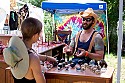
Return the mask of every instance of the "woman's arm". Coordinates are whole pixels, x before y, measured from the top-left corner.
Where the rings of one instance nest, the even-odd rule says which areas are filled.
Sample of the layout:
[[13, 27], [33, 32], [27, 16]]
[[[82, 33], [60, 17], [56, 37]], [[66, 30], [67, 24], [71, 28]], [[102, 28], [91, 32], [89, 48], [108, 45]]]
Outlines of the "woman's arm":
[[55, 58], [51, 56], [44, 55], [40, 55], [39, 53], [39, 56], [40, 60], [44, 62], [45, 61], [47, 61], [53, 63], [57, 63]]
[[30, 63], [33, 74], [34, 77], [36, 81], [36, 83], [46, 83], [46, 81], [43, 73], [42, 72], [42, 67], [44, 66], [40, 65], [40, 62], [39, 57], [32, 54], [31, 53], [30, 58], [31, 58]]

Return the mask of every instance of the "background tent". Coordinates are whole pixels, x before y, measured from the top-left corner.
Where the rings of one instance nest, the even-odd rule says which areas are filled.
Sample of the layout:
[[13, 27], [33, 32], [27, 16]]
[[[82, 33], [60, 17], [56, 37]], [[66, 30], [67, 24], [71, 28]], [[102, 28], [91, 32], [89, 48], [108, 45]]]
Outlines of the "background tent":
[[[70, 14], [79, 12], [88, 8], [89, 7], [93, 8], [95, 10], [102, 10], [100, 11], [105, 12], [105, 15], [100, 18], [105, 19], [106, 19], [106, 22], [107, 20], [107, 6], [106, 2], [97, 0], [62, 0], [64, 1], [56, 0], [52, 1], [52, 0], [50, 1], [43, 1], [42, 4], [42, 9], [43, 9], [50, 12], [50, 13], [57, 14], [55, 13], [64, 14]], [[119, 26], [118, 33], [118, 49], [117, 53], [118, 59], [118, 64], [117, 69], [118, 67], [117, 74], [117, 83], [120, 83], [120, 78], [121, 62], [121, 53], [122, 45], [123, 31], [122, 32], [123, 28], [122, 20], [123, 16], [123, 0], [119, 0], [119, 24], [118, 28]], [[103, 32], [107, 32], [107, 37], [105, 38], [108, 38], [108, 31], [107, 22], [106, 23], [105, 31]], [[108, 46], [108, 55], [109, 53], [109, 43], [107, 44]], [[101, 23], [100, 25], [102, 25]], [[104, 23], [104, 20], [103, 21]]]
[[3, 29], [6, 18], [7, 14], [9, 15], [10, 11], [10, 0], [2, 0], [4, 1], [0, 1], [0, 30], [2, 30]]
[[53, 14], [54, 16], [55, 29], [64, 30], [70, 30], [68, 29], [72, 30], [72, 38], [76, 33], [76, 32], [82, 29], [81, 26], [82, 21], [79, 15], [77, 14], [81, 11], [83, 11], [88, 8], [93, 8], [93, 11], [94, 9], [95, 13], [97, 13], [99, 17], [97, 22], [97, 26], [96, 24], [95, 28], [102, 36], [105, 42], [105, 46], [107, 43], [107, 35], [106, 35], [108, 30], [107, 25], [107, 7], [106, 9], [107, 5], [106, 2], [102, 1], [94, 0], [89, 0], [85, 1], [81, 0], [72, 0], [74, 1], [69, 0], [65, 0], [61, 1], [57, 0], [52, 0], [50, 1], [43, 1], [41, 6], [43, 10], [45, 10]]

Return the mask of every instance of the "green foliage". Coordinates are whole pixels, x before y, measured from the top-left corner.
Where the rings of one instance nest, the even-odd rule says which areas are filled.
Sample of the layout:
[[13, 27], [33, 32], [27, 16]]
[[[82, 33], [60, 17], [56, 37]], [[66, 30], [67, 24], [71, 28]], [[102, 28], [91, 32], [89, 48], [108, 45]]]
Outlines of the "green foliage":
[[22, 0], [22, 1], [27, 3], [28, 2], [30, 1], [28, 0]]
[[123, 33], [125, 33], [125, 21], [123, 21]]
[[46, 0], [22, 0], [23, 2], [30, 3], [35, 6], [38, 7], [42, 8], [41, 7], [41, 2]]
[[[111, 52], [116, 54], [117, 50], [116, 52], [117, 48], [117, 38], [118, 40], [117, 35], [117, 23], [119, 19], [118, 20], [119, 16], [119, 0], [105, 0], [103, 1], [107, 2], [107, 13], [108, 21], [108, 25], [109, 33], [108, 31], [109, 37], [109, 42], [110, 52]], [[123, 14], [123, 19], [125, 19], [124, 16], [125, 18], [125, 14]], [[124, 11], [125, 7], [125, 5], [123, 9]]]
[[41, 8], [41, 2], [46, 0], [29, 0], [29, 4], [30, 3], [36, 6]]
[[103, 1], [107, 2], [107, 13], [108, 21], [108, 25], [109, 31], [113, 31], [112, 32], [116, 31], [118, 18], [119, 14], [118, 15], [119, 11], [119, 0], [105, 0]]
[[[46, 11], [44, 11], [44, 31], [46, 36], [48, 37], [49, 34], [49, 39], [51, 42], [54, 38], [53, 37], [53, 33], [54, 29], [53, 22], [52, 14]], [[48, 41], [48, 38], [45, 39]]]
[[[108, 54], [110, 55], [106, 54], [105, 57], [105, 59], [108, 65], [109, 66], [114, 68], [113, 78], [113, 82], [111, 83], [116, 83], [117, 79], [116, 75], [117, 77], [117, 67], [118, 59], [116, 55], [114, 54]], [[125, 83], [125, 57], [123, 56], [120, 58], [122, 59], [121, 64], [121, 71], [120, 74], [121, 72], [120, 83]]]
[[109, 46], [110, 53], [112, 53], [116, 55], [117, 53], [117, 40], [118, 38], [116, 33], [111, 33], [109, 37], [109, 44], [110, 48]]

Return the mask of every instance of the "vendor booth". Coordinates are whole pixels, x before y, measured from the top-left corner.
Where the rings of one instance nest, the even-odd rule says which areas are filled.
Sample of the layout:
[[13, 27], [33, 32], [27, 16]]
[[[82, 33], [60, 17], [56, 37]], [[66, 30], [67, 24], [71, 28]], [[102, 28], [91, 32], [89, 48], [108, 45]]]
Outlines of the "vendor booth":
[[43, 1], [41, 6], [43, 10], [45, 10], [53, 14], [54, 16], [55, 29], [58, 30], [71, 30], [72, 32], [71, 38], [80, 30], [82, 29], [81, 26], [82, 21], [79, 15], [79, 12], [82, 11], [83, 11], [88, 8], [93, 8], [93, 9], [98, 16], [99, 17], [96, 25], [94, 28], [100, 33], [104, 40], [106, 46], [107, 42], [107, 30], [108, 32], [107, 23], [107, 6], [106, 2], [102, 1], [94, 0], [86, 0], [88, 1], [84, 0], [85, 1], [81, 0], [65, 0], [61, 1], [57, 0], [51, 0], [49, 1]]
[[[48, 1], [43, 1], [41, 5], [42, 9], [51, 13], [52, 15], [53, 13], [54, 25], [55, 23], [55, 28], [54, 30], [71, 31], [72, 31], [71, 38], [80, 30], [82, 30], [81, 26], [82, 24], [82, 20], [80, 16], [79, 17], [79, 12], [86, 10], [88, 8], [92, 8], [97, 15], [98, 15], [98, 19], [95, 27], [93, 28], [96, 30], [100, 33], [104, 41], [105, 45], [108, 45], [107, 42], [108, 39], [107, 38], [108, 29], [107, 24], [107, 3], [103, 1], [95, 0], [62, 0], [64, 1], [56, 0], [52, 0]], [[107, 75], [105, 73], [101, 74], [100, 75], [90, 74], [91, 71], [85, 71], [81, 73], [77, 72], [74, 72], [74, 70], [77, 71], [73, 68], [71, 69], [68, 70], [70, 71], [67, 71], [63, 69], [59, 71], [59, 70], [54, 69], [51, 71], [47, 72], [45, 76], [47, 81], [47, 83], [101, 83], [99, 82], [106, 83], [112, 83], [112, 81], [114, 69], [108, 72]], [[103, 76], [105, 74], [104, 78]], [[88, 68], [87, 70], [89, 70]], [[108, 68], [107, 70], [109, 70]]]

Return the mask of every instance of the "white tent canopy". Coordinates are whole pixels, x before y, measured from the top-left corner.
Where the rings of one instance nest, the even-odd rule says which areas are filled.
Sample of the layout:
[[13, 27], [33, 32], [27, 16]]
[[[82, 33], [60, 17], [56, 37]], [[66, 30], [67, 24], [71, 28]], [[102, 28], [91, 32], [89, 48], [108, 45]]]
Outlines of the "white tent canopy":
[[118, 58], [117, 71], [117, 83], [120, 83], [120, 79], [121, 69], [121, 52], [122, 48], [123, 34], [123, 0], [119, 0], [119, 17], [118, 30], [118, 41], [117, 46], [118, 44], [117, 48], [118, 46], [117, 54]]
[[2, 0], [4, 1], [0, 1], [0, 29], [3, 29], [6, 17], [7, 13], [9, 16], [10, 10], [10, 0]]

